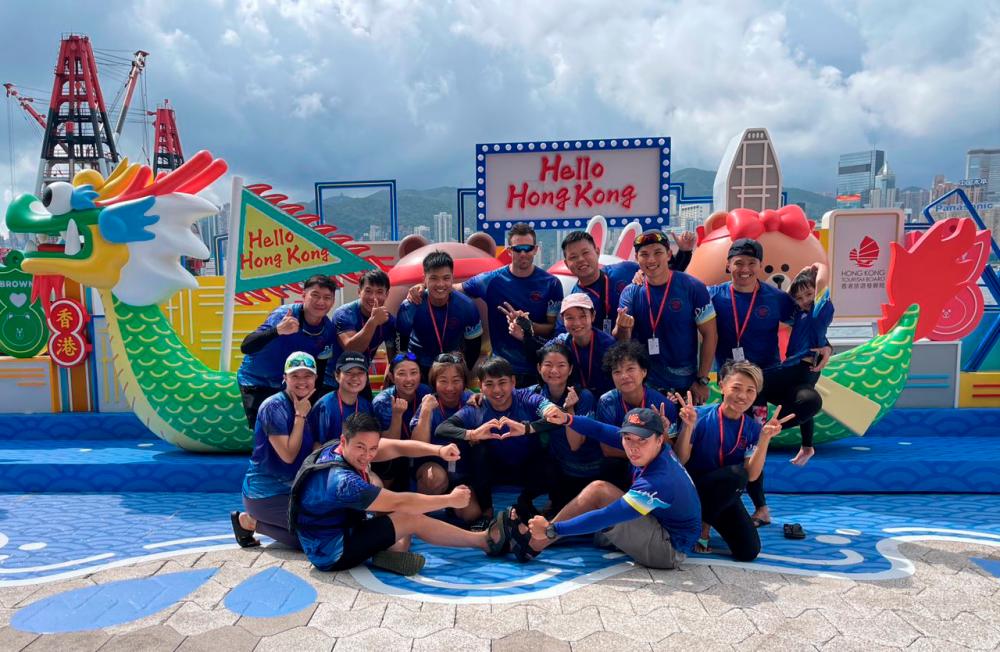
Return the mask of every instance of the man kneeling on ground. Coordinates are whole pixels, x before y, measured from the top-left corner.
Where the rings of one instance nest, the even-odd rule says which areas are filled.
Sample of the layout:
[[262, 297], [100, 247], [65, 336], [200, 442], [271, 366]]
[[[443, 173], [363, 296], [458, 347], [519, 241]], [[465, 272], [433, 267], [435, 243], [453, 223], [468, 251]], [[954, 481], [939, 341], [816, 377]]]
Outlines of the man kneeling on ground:
[[620, 549], [644, 566], [663, 569], [676, 568], [693, 548], [699, 536], [701, 515], [699, 497], [689, 476], [674, 454], [666, 437], [666, 420], [662, 413], [648, 408], [629, 410], [621, 427], [617, 428], [586, 417], [574, 417], [563, 412], [552, 411], [545, 416], [551, 422], [570, 426], [580, 434], [624, 450], [632, 467], [632, 485], [626, 493], [606, 481], [594, 481], [560, 511], [551, 522], [542, 516], [534, 516], [526, 525], [511, 511], [503, 515], [511, 540], [511, 549], [521, 561], [528, 561], [561, 536], [595, 533], [595, 545]]
[[428, 495], [406, 492], [395, 492], [377, 487], [369, 481], [370, 463], [402, 457], [423, 457], [435, 455], [446, 461], [457, 461], [460, 452], [454, 444], [438, 445], [406, 440], [382, 440], [378, 421], [367, 413], [355, 413], [346, 419], [339, 443], [330, 443], [308, 457], [294, 480], [289, 508], [289, 522], [309, 560], [320, 570], [333, 571], [351, 568], [371, 558], [375, 566], [405, 575], [413, 575], [421, 570], [425, 561], [423, 556], [408, 551], [411, 535], [416, 535], [429, 543], [445, 547], [478, 548], [489, 554], [501, 554], [506, 542], [497, 523], [483, 532], [470, 532], [428, 517], [425, 513], [450, 507], [460, 509], [469, 505], [470, 489], [463, 485], [444, 495]]

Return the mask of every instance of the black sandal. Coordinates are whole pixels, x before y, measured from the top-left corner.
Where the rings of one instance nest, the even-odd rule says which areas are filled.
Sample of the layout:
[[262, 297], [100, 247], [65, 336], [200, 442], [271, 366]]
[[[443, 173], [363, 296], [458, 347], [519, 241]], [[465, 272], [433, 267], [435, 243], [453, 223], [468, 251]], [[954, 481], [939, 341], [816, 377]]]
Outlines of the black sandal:
[[233, 511], [231, 514], [231, 521], [234, 534], [238, 545], [242, 548], [247, 548], [259, 546], [260, 542], [254, 538], [254, 531], [241, 527], [239, 520], [240, 511]]
[[[510, 527], [507, 520], [508, 513], [504, 511], [496, 518], [490, 522], [486, 529], [487, 535], [487, 555], [493, 557], [497, 557], [505, 555], [510, 551]], [[494, 541], [491, 536], [494, 526], [498, 527], [498, 538]]]
[[806, 535], [801, 525], [797, 523], [789, 523], [783, 525], [783, 533], [785, 538], [789, 539], [798, 540], [805, 539]]
[[519, 562], [525, 563], [533, 560], [541, 552], [535, 550], [530, 547], [531, 536], [530, 531], [522, 533], [518, 526], [522, 524], [526, 526], [528, 525], [519, 518], [514, 519], [511, 513], [513, 508], [508, 508], [504, 513], [506, 522], [508, 523], [508, 535], [510, 543], [510, 550], [515, 556]]

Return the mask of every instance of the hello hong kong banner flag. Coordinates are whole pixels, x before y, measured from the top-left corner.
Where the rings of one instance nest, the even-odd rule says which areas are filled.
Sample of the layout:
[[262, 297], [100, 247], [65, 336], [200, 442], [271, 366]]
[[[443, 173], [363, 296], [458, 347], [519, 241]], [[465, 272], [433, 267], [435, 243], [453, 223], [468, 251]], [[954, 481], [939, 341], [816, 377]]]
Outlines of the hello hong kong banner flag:
[[313, 274], [340, 275], [372, 269], [374, 266], [248, 190], [243, 189], [239, 218], [239, 242], [235, 292], [247, 292], [289, 283], [301, 282]]

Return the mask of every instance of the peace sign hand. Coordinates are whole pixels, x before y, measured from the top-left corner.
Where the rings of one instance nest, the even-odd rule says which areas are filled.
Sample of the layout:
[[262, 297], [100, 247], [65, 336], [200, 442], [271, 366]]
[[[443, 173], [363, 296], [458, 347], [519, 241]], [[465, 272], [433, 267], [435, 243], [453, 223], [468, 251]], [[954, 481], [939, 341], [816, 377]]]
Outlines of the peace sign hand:
[[662, 425], [664, 435], [670, 430], [671, 423], [669, 419], [665, 413], [665, 403], [660, 403], [660, 405], [653, 410], [657, 413], [660, 418]]
[[678, 251], [690, 251], [694, 249], [696, 243], [697, 237], [695, 233], [690, 231], [684, 231], [679, 235], [674, 232], [670, 232], [670, 235], [678, 246]]
[[697, 421], [697, 412], [693, 404], [691, 391], [687, 391], [687, 401], [678, 393], [673, 393], [673, 399], [680, 406], [679, 413], [679, 418], [686, 427], [693, 428]]
[[783, 424], [795, 418], [796, 415], [793, 413], [780, 419], [778, 418], [783, 407], [779, 405], [773, 414], [770, 420], [766, 422], [761, 431], [761, 438], [769, 439], [775, 436], [781, 432]]

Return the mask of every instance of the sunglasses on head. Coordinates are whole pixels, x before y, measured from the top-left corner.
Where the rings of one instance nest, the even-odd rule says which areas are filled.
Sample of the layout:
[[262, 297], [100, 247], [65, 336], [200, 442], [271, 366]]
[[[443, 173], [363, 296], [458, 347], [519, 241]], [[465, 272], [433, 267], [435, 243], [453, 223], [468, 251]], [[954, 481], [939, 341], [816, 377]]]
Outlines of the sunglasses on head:
[[392, 364], [397, 364], [405, 360], [416, 361], [417, 359], [416, 355], [412, 352], [406, 352], [404, 353], [400, 353], [394, 356], [391, 361]]
[[663, 232], [652, 232], [648, 233], [642, 234], [635, 239], [634, 244], [637, 248], [643, 246], [650, 244], [665, 244], [669, 245], [669, 239]]
[[518, 245], [512, 245], [508, 247], [512, 252], [519, 253], [530, 253], [534, 251], [537, 245], [531, 244], [520, 244]]
[[461, 354], [453, 353], [442, 353], [435, 358], [435, 362], [443, 363], [458, 364], [464, 364], [464, 359]]
[[316, 364], [314, 360], [309, 358], [297, 358], [288, 362], [286, 366], [288, 370], [294, 369], [302, 367], [312, 369], [316, 369]]

